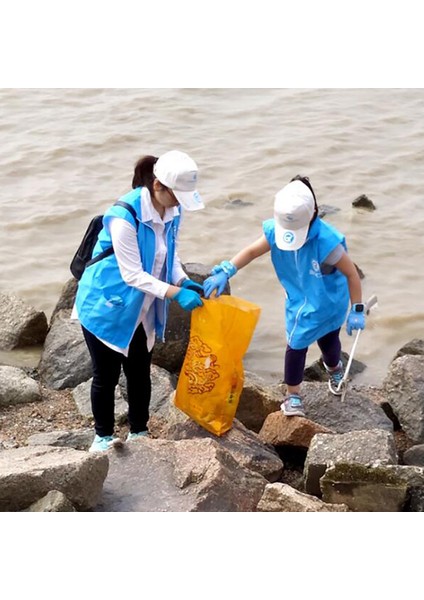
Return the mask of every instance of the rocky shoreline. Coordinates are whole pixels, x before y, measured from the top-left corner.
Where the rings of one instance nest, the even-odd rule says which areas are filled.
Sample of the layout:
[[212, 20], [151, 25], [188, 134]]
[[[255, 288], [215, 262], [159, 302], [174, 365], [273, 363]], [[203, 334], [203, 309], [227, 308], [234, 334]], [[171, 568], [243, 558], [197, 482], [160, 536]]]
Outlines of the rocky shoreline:
[[[0, 511], [96, 511], [247, 512], [424, 511], [424, 385], [421, 374], [424, 366], [424, 341], [413, 340], [397, 352], [381, 387], [355, 385], [355, 374], [365, 366], [353, 360], [348, 395], [343, 403], [329, 393], [322, 366], [318, 361], [306, 369], [303, 390], [307, 417], [284, 417], [279, 408], [284, 391], [284, 384], [268, 385], [253, 373], [246, 372], [244, 386], [232, 429], [219, 438], [207, 432], [174, 406], [173, 395], [189, 338], [190, 316], [173, 303], [167, 330], [167, 344], [155, 344], [152, 372], [153, 390], [149, 427], [150, 437], [123, 445], [123, 449], [92, 456], [87, 451], [93, 436], [93, 424], [89, 400], [91, 365], [78, 323], [69, 320], [77, 283], [73, 279], [67, 282], [50, 320], [11, 294], [1, 294], [0, 347], [6, 350], [33, 344], [43, 344], [42, 358], [36, 370], [0, 365]], [[125, 388], [123, 379], [118, 388], [116, 408], [117, 434], [124, 440], [127, 432]], [[202, 282], [210, 270], [205, 265], [189, 264], [184, 267], [192, 279]]]

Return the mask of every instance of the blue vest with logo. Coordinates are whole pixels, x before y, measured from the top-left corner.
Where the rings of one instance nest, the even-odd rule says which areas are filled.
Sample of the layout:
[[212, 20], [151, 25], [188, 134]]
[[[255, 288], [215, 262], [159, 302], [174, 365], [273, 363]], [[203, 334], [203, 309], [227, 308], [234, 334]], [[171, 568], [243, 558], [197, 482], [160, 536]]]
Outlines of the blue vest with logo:
[[286, 292], [285, 313], [287, 344], [294, 349], [303, 349], [328, 333], [342, 326], [346, 317], [349, 301], [348, 285], [346, 276], [335, 268], [322, 268], [325, 259], [339, 243], [346, 247], [345, 238], [331, 225], [318, 218], [311, 225], [306, 243], [298, 251], [285, 251], [278, 248], [275, 242], [275, 227], [274, 218], [263, 222], [263, 231], [271, 249], [271, 259], [278, 278]]
[[[131, 341], [146, 293], [126, 284], [121, 276], [115, 254], [112, 254], [85, 269], [79, 283], [76, 298], [76, 305], [79, 319], [83, 326], [97, 337], [121, 348], [126, 348]], [[148, 273], [152, 273], [155, 255], [155, 233], [149, 222], [142, 223], [140, 194], [141, 190], [140, 186], [119, 199], [132, 205], [136, 211], [139, 222], [137, 237], [143, 269]], [[165, 281], [170, 284], [180, 219], [179, 215], [165, 224], [167, 251]], [[168, 299], [161, 300], [156, 298], [156, 334], [163, 340], [169, 303]], [[113, 217], [120, 217], [134, 225], [134, 219], [128, 210], [120, 206], [112, 206], [106, 212], [103, 218], [104, 226]], [[93, 257], [112, 245], [111, 237], [107, 227], [103, 227], [93, 252]]]

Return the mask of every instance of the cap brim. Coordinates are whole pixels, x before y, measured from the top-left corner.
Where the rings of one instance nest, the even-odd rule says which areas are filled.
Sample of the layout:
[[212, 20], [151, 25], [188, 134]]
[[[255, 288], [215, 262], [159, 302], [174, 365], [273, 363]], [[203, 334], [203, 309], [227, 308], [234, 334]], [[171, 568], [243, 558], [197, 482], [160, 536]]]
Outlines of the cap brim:
[[300, 228], [296, 230], [291, 230], [281, 227], [277, 221], [275, 221], [275, 241], [278, 248], [282, 250], [293, 251], [300, 249], [304, 244], [307, 238], [309, 223], [304, 227]]
[[172, 191], [175, 196], [180, 204], [185, 210], [190, 211], [194, 211], [202, 209], [205, 207], [201, 197], [197, 190], [193, 191], [181, 191], [173, 189]]

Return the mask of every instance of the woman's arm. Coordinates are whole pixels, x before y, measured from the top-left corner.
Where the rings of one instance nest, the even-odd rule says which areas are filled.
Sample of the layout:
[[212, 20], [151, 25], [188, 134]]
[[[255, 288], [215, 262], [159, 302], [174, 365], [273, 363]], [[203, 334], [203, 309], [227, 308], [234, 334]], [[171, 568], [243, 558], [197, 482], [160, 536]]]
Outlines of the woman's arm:
[[237, 270], [239, 270], [247, 265], [255, 259], [261, 256], [270, 251], [270, 246], [264, 234], [259, 239], [254, 242], [237, 253], [230, 261], [236, 266]]

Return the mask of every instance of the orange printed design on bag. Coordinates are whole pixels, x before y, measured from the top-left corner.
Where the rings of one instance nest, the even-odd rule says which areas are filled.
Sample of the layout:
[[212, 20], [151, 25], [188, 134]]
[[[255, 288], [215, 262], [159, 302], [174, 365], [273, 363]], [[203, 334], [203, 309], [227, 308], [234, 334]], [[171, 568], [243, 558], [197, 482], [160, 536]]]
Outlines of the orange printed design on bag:
[[188, 391], [192, 394], [203, 394], [211, 391], [214, 387], [214, 381], [219, 377], [217, 361], [217, 357], [213, 355], [210, 347], [197, 336], [193, 336], [190, 341], [186, 354], [187, 359], [184, 364], [184, 374], [188, 379]]
[[175, 392], [175, 405], [205, 429], [219, 436], [231, 429], [238, 405], [244, 382], [243, 357], [249, 345], [260, 314], [260, 307], [243, 299], [232, 296], [223, 295], [218, 298], [203, 299], [203, 306], [196, 309], [191, 313], [191, 321], [190, 340]]

